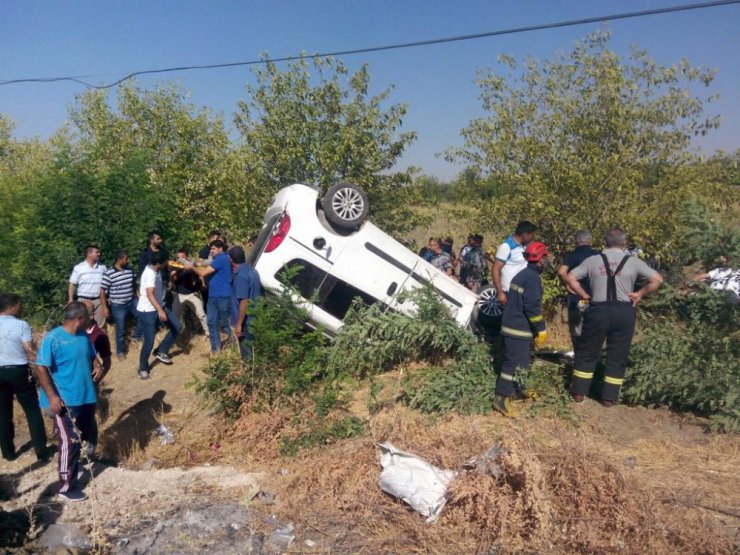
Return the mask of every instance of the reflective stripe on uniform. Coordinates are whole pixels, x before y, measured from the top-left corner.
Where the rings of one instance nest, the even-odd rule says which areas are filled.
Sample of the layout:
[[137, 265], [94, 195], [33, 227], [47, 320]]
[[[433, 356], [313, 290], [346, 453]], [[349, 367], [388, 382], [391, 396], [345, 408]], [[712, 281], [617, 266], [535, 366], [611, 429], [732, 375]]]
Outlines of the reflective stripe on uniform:
[[587, 372], [576, 370], [573, 371], [573, 376], [578, 378], [585, 379], [592, 379], [593, 377], [594, 372]]
[[511, 335], [516, 337], [529, 338], [533, 337], [532, 333], [528, 331], [518, 330], [504, 326], [501, 326], [501, 333], [507, 333]]
[[523, 295], [524, 289], [524, 288], [516, 284], [510, 284], [509, 289], [517, 292]]
[[530, 322], [535, 323], [543, 320], [543, 316], [542, 315], [539, 315], [531, 317], [529, 319]]
[[609, 384], [618, 385], [622, 385], [624, 381], [624, 378], [615, 378], [607, 376], [605, 376], [604, 381], [605, 383]]
[[515, 379], [515, 377], [514, 376], [509, 374], [501, 373], [500, 376], [500, 378], [508, 381], [514, 381]]

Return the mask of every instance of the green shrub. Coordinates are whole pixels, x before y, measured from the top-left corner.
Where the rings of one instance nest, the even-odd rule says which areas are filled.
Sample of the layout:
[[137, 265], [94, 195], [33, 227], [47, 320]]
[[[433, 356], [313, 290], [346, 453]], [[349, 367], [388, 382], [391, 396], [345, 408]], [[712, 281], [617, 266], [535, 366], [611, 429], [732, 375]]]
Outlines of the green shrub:
[[679, 295], [669, 286], [646, 305], [646, 316], [641, 323], [641, 337], [634, 343], [622, 395], [626, 402], [644, 404], [663, 404], [677, 410], [691, 411], [712, 418], [712, 429], [722, 431], [740, 431], [740, 344], [737, 330], [740, 322], [738, 305], [730, 304], [723, 295], [705, 288], [687, 295]]

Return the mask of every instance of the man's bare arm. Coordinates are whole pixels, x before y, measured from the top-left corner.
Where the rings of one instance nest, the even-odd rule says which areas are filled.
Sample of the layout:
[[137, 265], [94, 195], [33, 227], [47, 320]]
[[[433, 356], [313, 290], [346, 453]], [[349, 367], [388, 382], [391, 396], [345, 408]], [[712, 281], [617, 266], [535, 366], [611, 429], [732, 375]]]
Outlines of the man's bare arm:
[[44, 391], [49, 401], [49, 408], [53, 414], [60, 414], [63, 408], [63, 402], [58, 394], [51, 378], [49, 370], [46, 366], [33, 364], [33, 373]]
[[74, 284], [70, 282], [68, 285], [68, 303], [74, 302], [74, 298], [77, 286]]

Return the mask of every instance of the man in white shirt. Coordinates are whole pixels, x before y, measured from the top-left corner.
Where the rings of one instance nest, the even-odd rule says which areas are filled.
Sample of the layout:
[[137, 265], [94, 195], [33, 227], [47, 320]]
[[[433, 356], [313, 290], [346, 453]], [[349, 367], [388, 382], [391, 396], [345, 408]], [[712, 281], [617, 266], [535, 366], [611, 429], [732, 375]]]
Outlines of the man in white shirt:
[[730, 300], [736, 303], [740, 300], [740, 270], [731, 268], [729, 264], [729, 259], [725, 256], [720, 256], [719, 259], [721, 266], [706, 273], [697, 275], [695, 281], [708, 281], [709, 287], [716, 291], [725, 292]]
[[85, 250], [85, 259], [74, 267], [69, 280], [68, 291], [68, 298], [67, 302], [70, 303], [78, 299], [84, 299], [92, 302], [94, 310], [91, 316], [101, 328], [105, 325], [106, 319], [103, 313], [103, 308], [100, 297], [100, 291], [102, 280], [107, 267], [99, 262], [101, 251], [97, 245], [88, 245]]
[[531, 221], [520, 221], [513, 234], [500, 244], [496, 252], [492, 272], [492, 277], [497, 293], [497, 300], [501, 305], [505, 305], [507, 301], [506, 293], [513, 278], [518, 272], [527, 267], [527, 262], [524, 257], [524, 251], [527, 245], [534, 237], [536, 227]]
[[157, 320], [161, 321], [168, 329], [168, 333], [154, 351], [156, 359], [165, 364], [173, 364], [168, 351], [174, 343], [181, 328], [179, 320], [175, 319], [170, 309], [166, 308], [164, 301], [165, 293], [161, 273], [163, 267], [167, 264], [166, 255], [163, 250], [152, 253], [149, 264], [145, 268], [141, 276], [138, 303], [137, 302], [138, 321], [141, 325], [141, 331], [143, 335], [143, 342], [140, 357], [138, 374], [141, 380], [149, 379], [149, 355], [151, 354], [157, 329]]

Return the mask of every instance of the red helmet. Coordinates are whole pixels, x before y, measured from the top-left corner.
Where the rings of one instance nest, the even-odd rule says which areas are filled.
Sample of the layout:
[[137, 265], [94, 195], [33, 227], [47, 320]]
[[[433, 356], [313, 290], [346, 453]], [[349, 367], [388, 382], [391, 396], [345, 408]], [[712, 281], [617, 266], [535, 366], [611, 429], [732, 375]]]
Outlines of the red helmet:
[[524, 258], [529, 262], [535, 263], [541, 260], [543, 257], [548, 255], [549, 253], [545, 244], [538, 241], [534, 241], [528, 244], [524, 252]]

